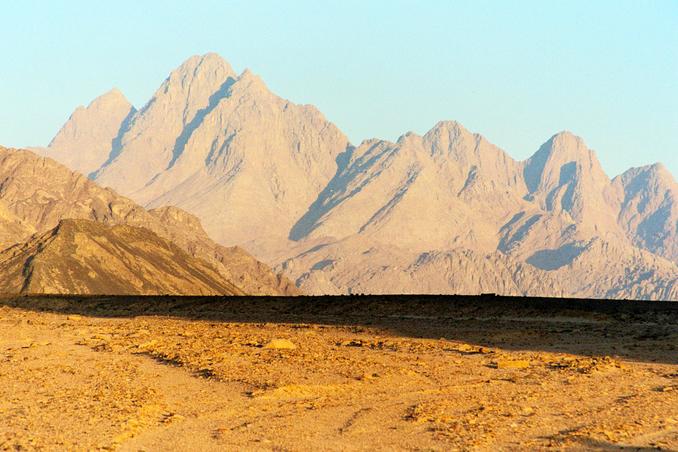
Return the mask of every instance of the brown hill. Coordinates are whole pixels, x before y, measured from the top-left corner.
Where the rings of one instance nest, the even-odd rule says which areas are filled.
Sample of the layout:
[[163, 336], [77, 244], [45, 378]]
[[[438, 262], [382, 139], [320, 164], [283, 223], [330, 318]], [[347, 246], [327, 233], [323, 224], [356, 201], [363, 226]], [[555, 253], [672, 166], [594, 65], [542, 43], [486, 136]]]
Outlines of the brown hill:
[[55, 294], [102, 294], [149, 295], [156, 294], [199, 295], [244, 295], [243, 291], [226, 279], [213, 267], [201, 259], [194, 258], [174, 244], [146, 229], [123, 225], [109, 227], [97, 222], [85, 220], [62, 220], [55, 228], [43, 234], [37, 235], [26, 242], [12, 246], [0, 253], [0, 268], [4, 269], [0, 283], [0, 293]]
[[213, 242], [202, 228], [197, 218], [177, 208], [167, 207], [148, 211], [129, 199], [119, 195], [112, 190], [102, 188], [82, 175], [72, 171], [49, 158], [41, 157], [29, 151], [4, 148], [0, 146], [0, 249], [25, 241], [34, 234], [42, 234], [54, 228], [63, 219], [71, 218], [92, 220], [108, 225], [127, 225], [146, 228], [162, 238], [172, 241], [191, 256], [203, 259], [215, 267], [225, 280], [233, 281], [248, 294], [294, 294], [299, 293], [290, 281], [272, 272], [269, 267], [240, 250], [223, 247]]

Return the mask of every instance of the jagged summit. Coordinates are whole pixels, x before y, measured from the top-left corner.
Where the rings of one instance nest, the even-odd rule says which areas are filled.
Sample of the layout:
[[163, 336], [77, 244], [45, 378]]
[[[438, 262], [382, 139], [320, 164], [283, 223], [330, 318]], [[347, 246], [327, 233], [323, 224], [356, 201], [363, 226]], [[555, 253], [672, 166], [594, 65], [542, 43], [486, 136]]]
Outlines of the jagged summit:
[[654, 164], [631, 168], [620, 175], [619, 178], [625, 181], [641, 176], [648, 180], [652, 179], [667, 185], [677, 184], [675, 178], [664, 164], [660, 162], [653, 163]]
[[177, 159], [187, 133], [197, 127], [205, 113], [231, 85], [237, 76], [230, 65], [222, 58], [216, 54], [207, 54], [200, 56], [196, 55], [187, 60], [172, 72], [145, 106], [137, 112], [126, 127], [122, 127], [117, 142], [113, 144], [108, 161], [94, 173], [93, 177], [101, 183], [115, 188], [123, 193], [128, 194], [140, 189]]
[[[229, 76], [235, 77], [236, 74], [229, 62], [216, 53], [209, 53], [202, 55], [194, 55], [190, 57], [170, 73], [166, 80], [168, 82], [178, 82], [185, 83], [190, 82], [195, 79], [211, 76], [217, 81], [224, 80]], [[161, 89], [165, 87], [164, 83]]]
[[622, 194], [622, 202], [619, 217], [621, 223], [636, 245], [678, 263], [678, 185], [669, 171], [660, 162], [656, 164], [630, 169], [613, 180], [613, 184]]
[[554, 135], [540, 147], [534, 155], [524, 162], [525, 166], [525, 179], [530, 192], [549, 191], [557, 186], [562, 185], [577, 174], [582, 177], [593, 178], [598, 181], [609, 182], [594, 152], [587, 147], [583, 139], [568, 131], [564, 131]]
[[453, 133], [454, 134], [470, 133], [461, 123], [455, 120], [443, 120], [436, 123], [425, 135], [433, 134], [441, 132]]
[[[349, 144], [345, 136], [314, 107], [294, 104], [270, 92], [262, 79], [248, 68], [239, 74], [218, 54], [193, 55], [171, 72], [144, 107], [123, 118], [116, 118], [115, 131], [99, 141], [103, 154], [98, 157], [99, 167], [83, 171], [100, 184], [110, 187], [150, 207], [177, 205], [199, 216], [210, 234], [222, 242], [231, 245], [246, 243], [257, 237], [268, 236], [278, 239], [286, 237], [293, 220], [287, 216], [301, 215], [334, 174], [337, 157], [345, 151]], [[74, 136], [64, 149], [81, 149], [87, 146]], [[71, 166], [69, 158], [79, 159], [78, 154], [59, 160]], [[94, 120], [89, 129], [96, 133], [100, 130]], [[254, 210], [249, 206], [256, 206], [262, 215], [252, 215]]]
[[81, 105], [76, 107], [75, 111], [83, 110], [102, 109], [112, 109], [121, 106], [130, 110], [133, 106], [120, 89], [114, 87], [94, 99], [85, 107]]

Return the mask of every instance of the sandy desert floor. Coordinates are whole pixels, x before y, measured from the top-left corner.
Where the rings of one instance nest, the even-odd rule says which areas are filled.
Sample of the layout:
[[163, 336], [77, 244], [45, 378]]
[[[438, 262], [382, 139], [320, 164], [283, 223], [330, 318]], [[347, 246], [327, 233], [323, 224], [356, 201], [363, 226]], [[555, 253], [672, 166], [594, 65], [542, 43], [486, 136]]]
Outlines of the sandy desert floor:
[[357, 450], [394, 449], [417, 450], [615, 450], [627, 448], [678, 450], [678, 309], [608, 313], [561, 306], [553, 310], [496, 302], [445, 303], [411, 298], [405, 303], [372, 298], [315, 302], [311, 299], [112, 299], [8, 298], [0, 300], [0, 448], [15, 450], [51, 449], [102, 450]]

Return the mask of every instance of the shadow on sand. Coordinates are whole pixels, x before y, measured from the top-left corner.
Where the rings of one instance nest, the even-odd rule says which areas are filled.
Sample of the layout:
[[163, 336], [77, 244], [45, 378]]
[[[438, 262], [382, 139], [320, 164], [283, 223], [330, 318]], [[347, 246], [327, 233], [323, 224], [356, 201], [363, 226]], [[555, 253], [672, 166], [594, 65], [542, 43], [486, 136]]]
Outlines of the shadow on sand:
[[0, 305], [34, 311], [108, 318], [147, 316], [159, 316], [190, 320], [260, 324], [271, 323], [313, 323], [341, 326], [364, 326], [383, 329], [395, 335], [413, 338], [444, 338], [478, 345], [514, 350], [561, 352], [582, 355], [609, 355], [636, 361], [678, 364], [678, 303], [659, 302], [501, 297], [492, 295], [470, 296], [437, 296], [403, 295], [396, 296], [262, 297], [93, 296], [28, 296], [0, 298]]

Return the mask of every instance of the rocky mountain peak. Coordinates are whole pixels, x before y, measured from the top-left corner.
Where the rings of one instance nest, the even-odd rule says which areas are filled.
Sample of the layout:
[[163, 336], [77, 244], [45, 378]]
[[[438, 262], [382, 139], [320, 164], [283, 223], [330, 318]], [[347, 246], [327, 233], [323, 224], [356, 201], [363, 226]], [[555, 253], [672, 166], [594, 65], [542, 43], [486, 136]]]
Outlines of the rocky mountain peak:
[[430, 146], [441, 151], [450, 150], [461, 141], [472, 139], [472, 134], [459, 123], [455, 121], [440, 121], [423, 136], [425, 142]]
[[[543, 278], [530, 270], [571, 272], [557, 278], [568, 285], [586, 283], [575, 290], [578, 294], [597, 295], [618, 283], [598, 282], [605, 269], [594, 275], [587, 269], [571, 273], [575, 261], [599, 263], [608, 259], [622, 261], [604, 249], [590, 251], [589, 242], [616, 243], [624, 256], [635, 246], [678, 261], [678, 214], [675, 181], [662, 165], [631, 170], [611, 183], [594, 153], [581, 138], [566, 130], [552, 136], [527, 161], [519, 162], [479, 134], [471, 132], [455, 121], [441, 121], [424, 134], [406, 133], [395, 142], [370, 139], [353, 148], [344, 135], [313, 106], [295, 104], [269, 91], [262, 79], [248, 69], [238, 74], [217, 54], [193, 56], [172, 72], [146, 106], [122, 124], [112, 140], [108, 137], [110, 159], [96, 175], [94, 180], [126, 194], [148, 208], [160, 225], [170, 221], [192, 231], [191, 238], [204, 237], [198, 218], [209, 235], [224, 245], [243, 245], [275, 265], [292, 254], [318, 257], [299, 264], [313, 284], [342, 291], [360, 289], [360, 279], [374, 291], [388, 286], [383, 267], [397, 261], [399, 267], [408, 268], [423, 253], [440, 256], [431, 271], [452, 275], [467, 274], [464, 268], [478, 268], [481, 275], [505, 265], [510, 274], [524, 264], [526, 281]], [[186, 246], [188, 238], [168, 233], [159, 235]], [[424, 291], [429, 277], [420, 276], [411, 287]], [[481, 264], [485, 256], [500, 252], [492, 267]], [[516, 290], [495, 285], [507, 279], [502, 277], [483, 289]], [[357, 273], [369, 273], [374, 269], [374, 284]], [[651, 261], [641, 256], [642, 268], [652, 268]], [[459, 288], [447, 280], [436, 287]], [[194, 217], [167, 206], [175, 206], [188, 210]], [[479, 254], [468, 261], [465, 249]], [[307, 277], [299, 273], [289, 273], [300, 281]], [[658, 267], [673, 268], [666, 261]]]
[[628, 170], [616, 178], [615, 181], [619, 180], [624, 186], [630, 185], [634, 180], [638, 182], [640, 181], [644, 184], [651, 183], [656, 186], [663, 186], [664, 188], [668, 188], [677, 184], [673, 176], [665, 166], [661, 163], [657, 162], [657, 163], [650, 165], [633, 168]]
[[216, 53], [208, 53], [203, 55], [196, 55], [192, 56], [171, 72], [166, 81], [173, 83], [180, 83], [185, 84], [193, 81], [210, 77], [216, 80], [225, 80], [227, 77], [236, 75], [234, 70], [228, 62]]
[[87, 107], [79, 106], [72, 114], [69, 119], [54, 137], [46, 149], [41, 149], [41, 153], [55, 159], [69, 167], [84, 174], [88, 174], [97, 169], [107, 160], [111, 151], [113, 142], [118, 135], [123, 124], [135, 114], [136, 110], [120, 90], [114, 88], [91, 101]]
[[583, 139], [568, 131], [564, 131], [553, 136], [541, 146], [539, 150], [525, 162], [524, 176], [528, 188], [531, 193], [539, 191], [548, 192], [578, 177], [588, 177], [604, 183], [609, 182], [594, 152], [587, 147]]
[[92, 103], [93, 104], [97, 102], [109, 103], [122, 103], [131, 106], [130, 102], [127, 99], [123, 92], [117, 87], [114, 87], [94, 100]]
[[274, 95], [269, 90], [262, 78], [249, 69], [245, 69], [233, 82], [232, 86], [229, 89], [229, 95], [237, 97], [248, 96], [258, 98], [265, 96], [269, 97]]

